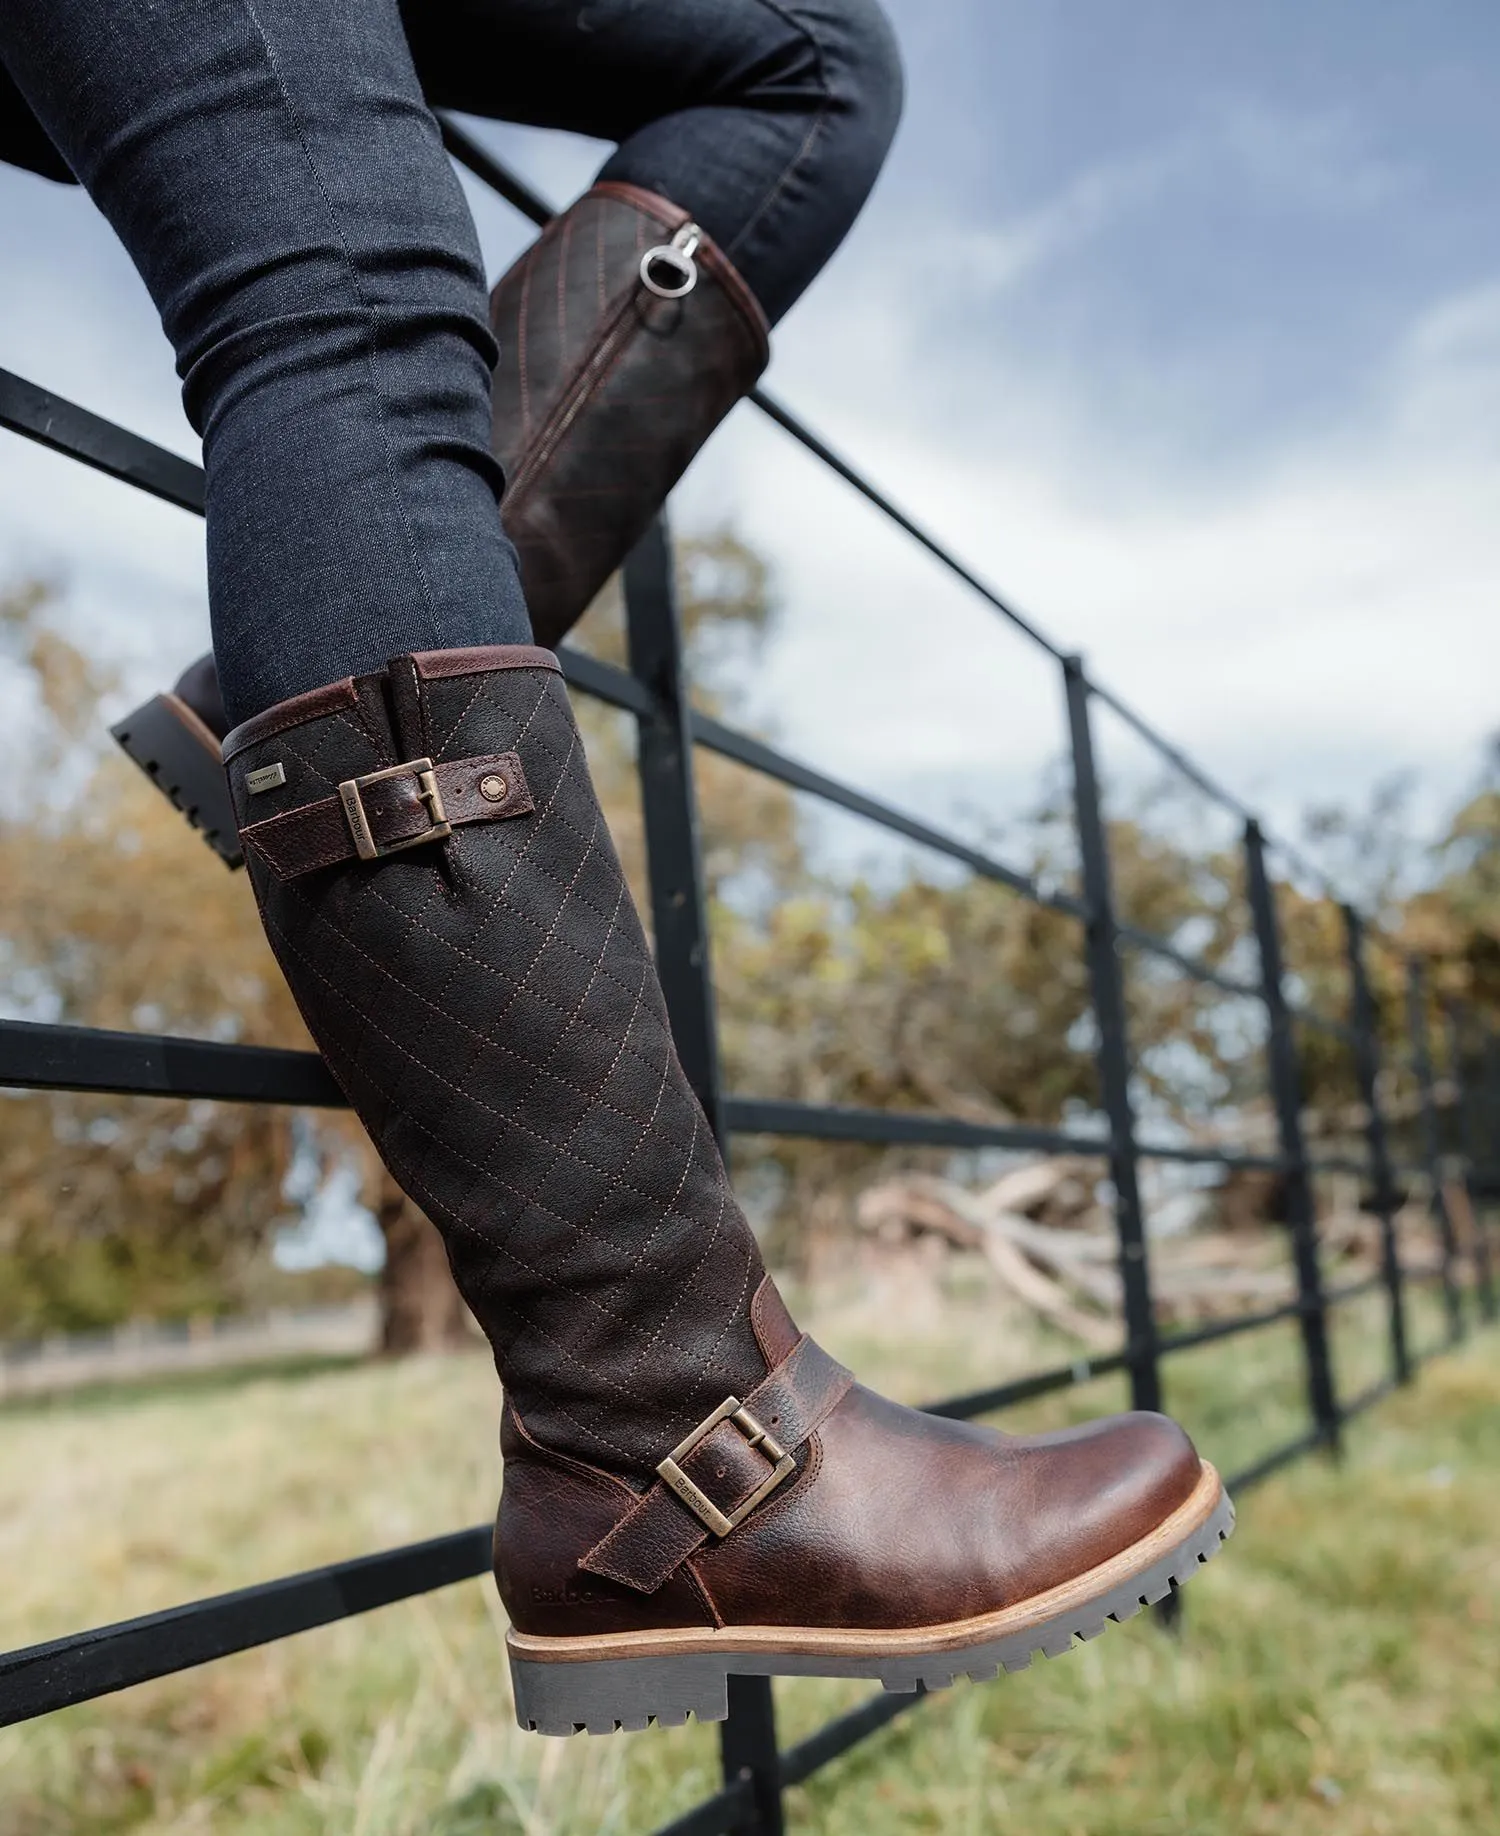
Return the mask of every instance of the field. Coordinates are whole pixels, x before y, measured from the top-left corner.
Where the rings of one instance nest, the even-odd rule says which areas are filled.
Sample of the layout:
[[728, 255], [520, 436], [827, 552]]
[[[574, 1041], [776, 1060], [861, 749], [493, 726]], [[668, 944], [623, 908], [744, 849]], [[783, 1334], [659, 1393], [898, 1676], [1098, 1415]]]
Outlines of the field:
[[[1189, 1589], [1184, 1635], [1173, 1639], [1140, 1619], [1025, 1675], [939, 1696], [788, 1797], [791, 1828], [831, 1836], [940, 1831], [946, 1836], [1219, 1836], [1454, 1836], [1500, 1826], [1500, 1331], [1424, 1368], [1414, 1390], [1389, 1399], [1352, 1429], [1343, 1466], [1306, 1460], [1248, 1497], [1235, 1540]], [[715, 1734], [696, 1728], [562, 1743], [521, 1735], [512, 1725], [493, 1588], [476, 1582], [0, 1734], [0, 1832], [7, 1836], [228, 1831], [237, 1836], [585, 1836], [648, 1831], [716, 1785]], [[11, 1646], [488, 1518], [498, 1484], [495, 1378], [481, 1356], [382, 1366], [333, 1361], [12, 1404], [0, 1411], [0, 1644]], [[1058, 1355], [961, 1299], [939, 1314], [900, 1322], [868, 1307], [826, 1308], [811, 1322], [827, 1344], [885, 1387], [916, 1401]], [[1168, 1395], [1212, 1458], [1233, 1469], [1297, 1430], [1296, 1340], [1281, 1328], [1174, 1360]], [[779, 1686], [782, 1737], [793, 1740], [862, 1695], [860, 1687], [804, 1682]], [[1338, 1343], [1346, 1394], [1379, 1373], [1379, 1309], [1342, 1321]], [[1118, 1386], [1104, 1382], [1005, 1418], [1029, 1427], [1119, 1406]], [[1419, 1345], [1439, 1336], [1431, 1300], [1416, 1303]]]

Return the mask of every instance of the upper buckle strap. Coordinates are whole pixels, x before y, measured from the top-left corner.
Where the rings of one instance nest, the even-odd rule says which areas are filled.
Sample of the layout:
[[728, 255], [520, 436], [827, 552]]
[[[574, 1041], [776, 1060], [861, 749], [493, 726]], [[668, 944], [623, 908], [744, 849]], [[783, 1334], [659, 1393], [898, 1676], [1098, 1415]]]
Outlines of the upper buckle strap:
[[[535, 805], [516, 752], [440, 762], [421, 758], [342, 781], [335, 794], [297, 805], [240, 830], [240, 841], [247, 855], [283, 881], [346, 861], [375, 862], [407, 849], [443, 840], [459, 828], [534, 814]], [[289, 783], [283, 764], [272, 762], [280, 774], [269, 788]], [[229, 766], [232, 775], [240, 768], [238, 759]]]
[[[405, 849], [444, 839], [452, 833], [431, 758], [424, 757], [341, 782], [337, 790], [358, 856], [362, 860], [375, 860]], [[381, 841], [374, 835], [362, 794], [368, 787], [410, 776], [417, 778], [418, 797], [430, 818], [429, 826], [401, 839]]]
[[[696, 1427], [655, 1470], [711, 1533], [721, 1538], [727, 1535], [795, 1469], [796, 1461], [743, 1404], [732, 1394]], [[685, 1472], [681, 1465], [721, 1422], [727, 1421], [740, 1432], [750, 1446], [772, 1463], [772, 1471], [754, 1491], [729, 1513], [723, 1512]]]

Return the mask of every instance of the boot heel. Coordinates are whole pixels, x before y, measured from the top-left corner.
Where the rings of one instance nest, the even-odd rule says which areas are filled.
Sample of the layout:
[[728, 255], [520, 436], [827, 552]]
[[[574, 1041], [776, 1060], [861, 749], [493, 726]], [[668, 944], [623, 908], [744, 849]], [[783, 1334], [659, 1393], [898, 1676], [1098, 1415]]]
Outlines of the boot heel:
[[518, 1725], [524, 1730], [562, 1737], [583, 1731], [598, 1734], [684, 1724], [690, 1714], [703, 1723], [727, 1718], [727, 1674], [723, 1658], [697, 1654], [551, 1662], [526, 1659], [511, 1648], [508, 1652]]
[[232, 869], [243, 865], [237, 825], [217, 737], [177, 694], [159, 694], [111, 727], [110, 732], [133, 762], [143, 770]]

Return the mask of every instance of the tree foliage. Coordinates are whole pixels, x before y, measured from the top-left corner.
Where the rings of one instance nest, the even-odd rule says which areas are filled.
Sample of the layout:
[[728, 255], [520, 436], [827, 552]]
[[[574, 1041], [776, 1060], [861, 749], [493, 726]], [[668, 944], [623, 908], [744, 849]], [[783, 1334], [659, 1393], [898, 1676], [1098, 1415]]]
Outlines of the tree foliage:
[[[820, 858], [792, 791], [703, 751], [695, 757], [726, 1088], [746, 1095], [1047, 1124], [1075, 1121], [1097, 1110], [1093, 1025], [1081, 923], [993, 882], [908, 860], [897, 872], [851, 877]], [[131, 766], [99, 741], [98, 708], [110, 681], [52, 626], [46, 593], [24, 588], [0, 602], [4, 658], [35, 704], [24, 742], [26, 801], [0, 805], [0, 1000], [22, 1017], [282, 1045], [308, 1043], [288, 992], [262, 939], [245, 876], [230, 876]], [[393, 1348], [464, 1335], [428, 1226], [410, 1215], [349, 1118], [320, 1116], [312, 1137], [278, 1109], [141, 1099], [0, 1094], [0, 1331], [15, 1333], [243, 1305], [266, 1266], [266, 1243], [293, 1210], [284, 1193], [295, 1153], [356, 1157], [393, 1256], [385, 1278], [386, 1342]], [[1381, 1019], [1394, 1045], [1404, 1020], [1404, 949], [1434, 958], [1433, 998], [1463, 996], [1500, 1021], [1500, 789], [1493, 764], [1431, 853], [1380, 851], [1398, 810], [1388, 799], [1364, 815], [1318, 813], [1321, 840], [1378, 873], [1369, 889], [1399, 947], [1371, 952]], [[1149, 1116], [1203, 1129], [1265, 1107], [1260, 1010], [1130, 948], [1126, 984], [1141, 1106]], [[1142, 799], [1110, 823], [1112, 865], [1121, 915], [1245, 982], [1256, 977], [1238, 852], [1195, 844], [1165, 799]], [[813, 1265], [845, 1240], [851, 1191], [889, 1163], [941, 1165], [951, 1157], [798, 1140], [736, 1141], [734, 1170], [777, 1261]], [[747, 665], [775, 625], [775, 594], [764, 563], [730, 532], [680, 544], [680, 596], [690, 674], [700, 706], [742, 720]], [[1338, 1018], [1349, 998], [1342, 915], [1332, 897], [1297, 883], [1277, 893], [1296, 998]], [[583, 700], [579, 712], [603, 804], [644, 911], [644, 846], [629, 719]], [[1068, 797], [1042, 791], [1033, 817], [1006, 841], [1009, 862], [1051, 884], [1069, 884], [1074, 851]], [[1346, 1040], [1303, 1029], [1303, 1073], [1312, 1107], [1335, 1108], [1356, 1096]], [[624, 660], [624, 620], [613, 588], [582, 627], [582, 642], [608, 660]]]
[[[33, 691], [30, 716], [8, 745], [11, 780], [33, 792], [0, 815], [0, 982], [7, 1012], [24, 1018], [263, 1044], [307, 1044], [292, 1001], [266, 946], [243, 877], [231, 877], [137, 771], [96, 738], [100, 699], [112, 686], [106, 675], [47, 622], [48, 595], [33, 586], [0, 600], [0, 635], [9, 669]], [[288, 1209], [280, 1194], [292, 1147], [286, 1112], [249, 1106], [101, 1096], [4, 1094], [0, 1120], [0, 1328], [10, 1333], [99, 1327], [136, 1311], [178, 1315], [231, 1303]]]

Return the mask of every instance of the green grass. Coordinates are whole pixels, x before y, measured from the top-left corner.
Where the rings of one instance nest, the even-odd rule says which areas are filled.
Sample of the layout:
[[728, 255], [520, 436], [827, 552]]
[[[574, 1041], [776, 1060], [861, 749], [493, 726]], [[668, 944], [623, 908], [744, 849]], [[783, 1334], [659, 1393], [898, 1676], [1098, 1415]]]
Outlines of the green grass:
[[[1343, 1466], [1303, 1461], [1248, 1498], [1234, 1542], [1188, 1591], [1185, 1633], [1173, 1639], [1140, 1619], [1024, 1676], [944, 1693], [788, 1796], [791, 1828], [831, 1836], [940, 1831], [946, 1836], [1146, 1836], [1200, 1832], [1239, 1836], [1445, 1836], [1500, 1829], [1500, 1333], [1432, 1365], [1352, 1430]], [[229, 1831], [238, 1836], [589, 1836], [650, 1830], [716, 1786], [716, 1737], [699, 1728], [572, 1742], [540, 1741], [513, 1728], [493, 1587], [473, 1582], [0, 1734], [0, 1832], [7, 1836]], [[0, 1643], [17, 1644], [487, 1518], [498, 1482], [494, 1376], [480, 1357], [369, 1367], [327, 1365], [11, 1406], [0, 1412], [0, 1557], [7, 1580]], [[891, 1325], [869, 1309], [828, 1310], [815, 1324], [827, 1344], [886, 1387], [915, 1399], [1057, 1358], [1061, 1348], [997, 1327], [983, 1307], [959, 1303], [943, 1318]], [[1295, 1329], [1279, 1328], [1172, 1360], [1169, 1400], [1226, 1470], [1259, 1456], [1302, 1424]], [[1378, 1299], [1344, 1310], [1335, 1339], [1350, 1391], [1379, 1374], [1385, 1316]], [[794, 1740], [864, 1695], [858, 1686], [794, 1681], [777, 1687], [783, 1739]], [[1119, 1405], [1119, 1384], [1098, 1383], [1013, 1413], [1006, 1426], [1036, 1426]], [[1416, 1343], [1434, 1345], [1443, 1327], [1436, 1295], [1413, 1302]]]

